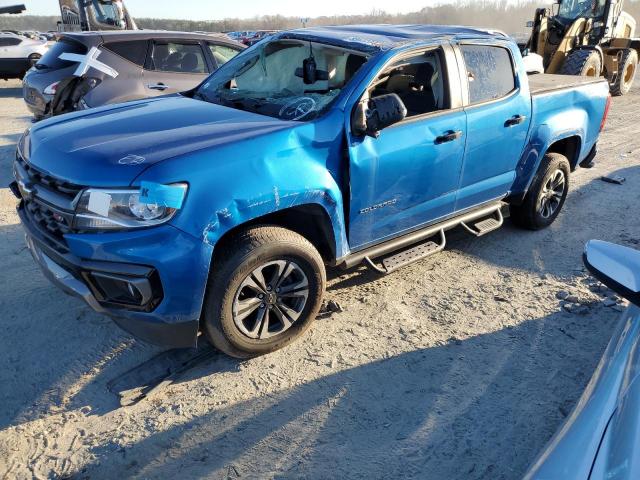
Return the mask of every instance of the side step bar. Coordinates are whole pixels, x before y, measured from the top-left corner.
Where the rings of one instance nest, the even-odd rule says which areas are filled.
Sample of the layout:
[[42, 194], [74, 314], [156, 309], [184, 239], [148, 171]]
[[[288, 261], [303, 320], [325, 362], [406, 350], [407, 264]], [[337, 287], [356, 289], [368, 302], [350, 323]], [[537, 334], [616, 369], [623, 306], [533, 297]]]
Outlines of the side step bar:
[[[414, 232], [352, 254], [343, 259], [339, 266], [345, 269], [351, 268], [365, 261], [370, 267], [379, 272], [386, 274], [399, 268], [427, 257], [444, 249], [446, 244], [445, 232], [462, 224], [473, 234], [477, 236], [483, 235], [502, 226], [504, 220], [501, 210], [503, 202], [499, 201], [478, 209], [465, 213]], [[372, 259], [412, 246], [414, 247], [385, 259], [381, 267], [374, 263]], [[436, 243], [432, 241], [423, 242], [437, 234], [440, 234], [440, 242]]]
[[369, 267], [382, 274], [388, 274], [400, 268], [425, 258], [441, 251], [446, 247], [446, 238], [444, 230], [440, 230], [440, 243], [438, 244], [432, 241], [428, 241], [419, 244], [409, 249], [386, 258], [382, 261], [383, 267], [376, 265], [368, 256], [364, 258]]
[[504, 223], [504, 218], [500, 209], [493, 213], [496, 215], [482, 220], [470, 226], [465, 222], [460, 222], [461, 226], [463, 226], [468, 232], [477, 237], [480, 237], [501, 227]]

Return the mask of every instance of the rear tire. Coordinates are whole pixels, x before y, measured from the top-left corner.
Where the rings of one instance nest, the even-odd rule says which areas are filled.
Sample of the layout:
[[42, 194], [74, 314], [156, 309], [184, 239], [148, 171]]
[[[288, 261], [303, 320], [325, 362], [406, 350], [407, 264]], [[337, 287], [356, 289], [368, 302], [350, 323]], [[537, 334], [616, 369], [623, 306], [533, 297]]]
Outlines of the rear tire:
[[509, 206], [512, 221], [520, 227], [532, 230], [537, 230], [545, 228], [552, 224], [561, 210], [567, 197], [569, 185], [570, 165], [566, 157], [558, 153], [546, 153], [541, 163], [522, 204]]
[[561, 74], [570, 75], [587, 76], [596, 77], [600, 76], [602, 69], [602, 64], [600, 56], [598, 52], [594, 50], [573, 50], [566, 58], [560, 72]]
[[213, 264], [204, 306], [201, 325], [208, 340], [218, 349], [231, 356], [238, 358], [249, 358], [272, 352], [285, 346], [301, 336], [310, 326], [319, 311], [326, 282], [326, 275], [322, 257], [310, 242], [295, 232], [276, 226], [256, 226], [241, 232], [224, 244], [216, 255], [217, 262]]
[[615, 96], [620, 96], [628, 93], [634, 81], [636, 75], [638, 62], [638, 52], [634, 49], [625, 49], [622, 54], [615, 82], [611, 87], [611, 94]]

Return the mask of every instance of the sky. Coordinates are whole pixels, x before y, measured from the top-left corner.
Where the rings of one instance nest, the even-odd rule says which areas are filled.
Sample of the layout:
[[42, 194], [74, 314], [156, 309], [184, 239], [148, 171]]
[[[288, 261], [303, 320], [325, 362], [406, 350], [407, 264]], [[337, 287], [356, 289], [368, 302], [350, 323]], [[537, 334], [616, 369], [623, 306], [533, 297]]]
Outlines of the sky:
[[[124, 0], [125, 4], [134, 18], [168, 18], [198, 20], [215, 20], [227, 18], [249, 18], [257, 16], [280, 14], [284, 16], [314, 17], [347, 14], [367, 14], [373, 9], [384, 10], [389, 13], [404, 13], [419, 10], [424, 7], [446, 2], [435, 0], [396, 0], [392, 2], [379, 0], [378, 4], [369, 0], [300, 0], [296, 1], [274, 0], [219, 0], [215, 1], [205, 0]], [[27, 6], [27, 14], [40, 15], [60, 15], [58, 0], [0, 0], [0, 5], [23, 3]]]

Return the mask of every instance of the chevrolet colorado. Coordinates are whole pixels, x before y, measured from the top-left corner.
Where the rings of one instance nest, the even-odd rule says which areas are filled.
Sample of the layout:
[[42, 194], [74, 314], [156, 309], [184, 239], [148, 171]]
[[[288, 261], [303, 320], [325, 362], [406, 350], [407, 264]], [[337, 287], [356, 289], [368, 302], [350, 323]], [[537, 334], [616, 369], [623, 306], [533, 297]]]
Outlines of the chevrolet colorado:
[[220, 350], [239, 358], [275, 351], [304, 333], [319, 310], [326, 280], [325, 265], [351, 267], [363, 262], [383, 274], [444, 249], [447, 230], [459, 226], [479, 237], [503, 225], [503, 207], [508, 207], [513, 222], [528, 229], [541, 229], [553, 223], [566, 199], [571, 171], [592, 162], [609, 103], [608, 85], [604, 79], [540, 74], [528, 77], [516, 43], [501, 33], [461, 27], [407, 25], [403, 26], [347, 26], [306, 29], [279, 33], [239, 54], [192, 91], [67, 114], [36, 124], [19, 140], [12, 189], [20, 199], [18, 209], [32, 254], [49, 278], [67, 292], [82, 297], [93, 309], [111, 315], [120, 326], [144, 340], [174, 347], [195, 346], [200, 332]]

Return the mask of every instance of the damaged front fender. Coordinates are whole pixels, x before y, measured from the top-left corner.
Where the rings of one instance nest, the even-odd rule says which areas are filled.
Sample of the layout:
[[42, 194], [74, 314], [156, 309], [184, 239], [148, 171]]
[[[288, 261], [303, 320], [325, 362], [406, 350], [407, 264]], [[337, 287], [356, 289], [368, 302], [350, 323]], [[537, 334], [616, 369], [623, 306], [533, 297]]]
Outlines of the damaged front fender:
[[[165, 161], [148, 169], [134, 183], [144, 180], [161, 183], [188, 182], [189, 188], [183, 209], [172, 221], [173, 225], [213, 246], [229, 231], [267, 215], [297, 207], [316, 206], [321, 208], [330, 222], [332, 249], [337, 259], [349, 254], [344, 215], [343, 195], [339, 185], [343, 185], [343, 135], [339, 123], [329, 116], [324, 121], [303, 123], [253, 137], [249, 131], [246, 136], [233, 143], [192, 153], [186, 156]], [[303, 222], [318, 221], [317, 217], [310, 216]]]
[[[330, 189], [319, 188], [302, 192], [292, 191], [281, 193], [277, 186], [274, 186], [272, 195], [251, 200], [243, 199], [235, 199], [224, 209], [217, 211], [205, 228], [202, 237], [205, 242], [213, 246], [228, 232], [236, 227], [276, 212], [280, 212], [298, 207], [321, 207], [329, 220], [331, 232], [330, 241], [333, 242], [331, 250], [335, 253], [336, 258], [340, 258], [348, 254], [348, 250], [344, 225], [344, 218], [341, 199]], [[305, 222], [319, 220], [312, 218], [304, 218]]]

